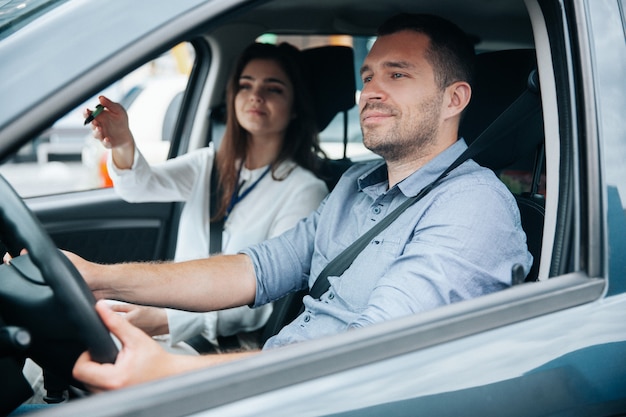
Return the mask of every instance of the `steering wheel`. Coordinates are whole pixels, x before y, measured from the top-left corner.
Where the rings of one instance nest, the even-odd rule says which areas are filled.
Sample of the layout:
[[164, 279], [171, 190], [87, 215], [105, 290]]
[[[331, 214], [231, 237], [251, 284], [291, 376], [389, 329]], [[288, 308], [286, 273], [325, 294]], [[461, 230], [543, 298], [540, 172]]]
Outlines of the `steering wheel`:
[[51, 370], [57, 375], [71, 380], [71, 370], [78, 355], [87, 349], [94, 360], [103, 363], [114, 363], [118, 350], [114, 340], [94, 309], [96, 300], [78, 271], [65, 255], [57, 248], [38, 220], [4, 178], [0, 175], [0, 240], [9, 248], [27, 248], [27, 255], [15, 256], [9, 265], [0, 265], [0, 324], [23, 327], [31, 333], [32, 343], [25, 353], [43, 368]]

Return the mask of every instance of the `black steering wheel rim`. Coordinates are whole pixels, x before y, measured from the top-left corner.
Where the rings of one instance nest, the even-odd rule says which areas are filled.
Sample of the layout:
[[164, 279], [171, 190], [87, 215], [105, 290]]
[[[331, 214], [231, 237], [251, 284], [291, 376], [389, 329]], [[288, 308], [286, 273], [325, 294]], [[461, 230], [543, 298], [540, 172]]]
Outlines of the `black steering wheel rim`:
[[87, 348], [93, 360], [102, 363], [114, 363], [118, 353], [118, 349], [111, 335], [94, 308], [96, 300], [86, 283], [78, 271], [65, 255], [55, 246], [52, 240], [39, 221], [30, 210], [7, 181], [0, 175], [0, 225], [2, 232], [2, 238], [6, 246], [15, 248], [20, 247], [26, 248], [33, 264], [38, 268], [46, 283], [51, 289], [57, 301], [78, 330], [80, 338]]

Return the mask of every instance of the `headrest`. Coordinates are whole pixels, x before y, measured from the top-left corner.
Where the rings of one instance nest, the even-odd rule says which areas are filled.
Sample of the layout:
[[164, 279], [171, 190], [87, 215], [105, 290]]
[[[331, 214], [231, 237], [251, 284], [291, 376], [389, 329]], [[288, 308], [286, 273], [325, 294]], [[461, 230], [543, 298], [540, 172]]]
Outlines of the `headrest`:
[[[471, 100], [461, 122], [459, 129], [460, 135], [470, 144], [500, 115], [529, 88], [536, 91], [536, 60], [535, 51], [531, 49], [517, 49], [483, 53], [476, 56], [476, 65], [475, 80], [473, 84]], [[537, 108], [532, 115], [520, 114], [517, 120], [527, 118], [528, 122], [523, 129], [515, 129], [503, 135], [503, 139], [493, 144], [484, 152], [474, 158], [480, 164], [495, 170], [501, 169], [534, 152], [543, 139], [543, 124], [541, 115], [540, 102], [538, 101]]]
[[352, 47], [332, 45], [302, 50], [304, 64], [310, 75], [313, 101], [316, 113], [317, 125], [320, 132], [324, 130], [336, 115], [351, 108], [355, 105], [356, 84], [354, 72], [354, 57]]

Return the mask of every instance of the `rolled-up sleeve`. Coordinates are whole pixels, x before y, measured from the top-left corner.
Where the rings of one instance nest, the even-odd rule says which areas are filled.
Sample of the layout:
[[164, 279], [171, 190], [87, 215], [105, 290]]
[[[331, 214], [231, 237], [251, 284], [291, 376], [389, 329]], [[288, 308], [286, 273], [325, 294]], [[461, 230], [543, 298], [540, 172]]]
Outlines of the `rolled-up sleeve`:
[[291, 229], [279, 236], [246, 249], [241, 252], [248, 255], [252, 260], [257, 280], [256, 297], [253, 306], [259, 306], [276, 300], [289, 293], [303, 289], [307, 287], [315, 243], [315, 231], [320, 211], [324, 205], [323, 201], [318, 210], [300, 221]]

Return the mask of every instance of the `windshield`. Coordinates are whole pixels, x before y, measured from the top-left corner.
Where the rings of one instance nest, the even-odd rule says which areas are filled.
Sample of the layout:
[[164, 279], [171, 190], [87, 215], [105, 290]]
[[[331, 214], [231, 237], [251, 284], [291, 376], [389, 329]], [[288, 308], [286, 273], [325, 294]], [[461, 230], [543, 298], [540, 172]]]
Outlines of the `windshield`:
[[0, 39], [5, 38], [34, 20], [49, 9], [58, 6], [68, 0], [0, 0]]

